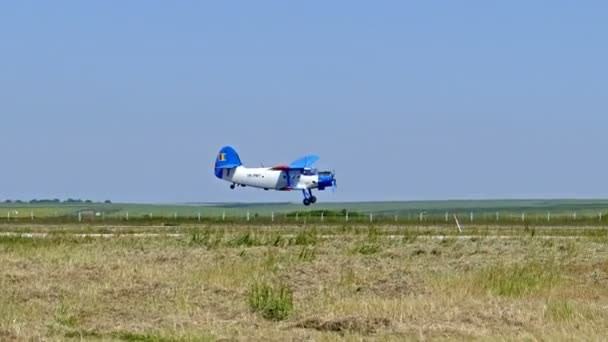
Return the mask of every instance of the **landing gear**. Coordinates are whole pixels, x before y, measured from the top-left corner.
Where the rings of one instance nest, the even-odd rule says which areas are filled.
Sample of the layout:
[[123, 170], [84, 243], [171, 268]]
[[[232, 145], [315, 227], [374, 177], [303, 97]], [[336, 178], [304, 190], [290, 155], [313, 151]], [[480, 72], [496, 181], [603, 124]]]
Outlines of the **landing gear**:
[[231, 184], [230, 187], [230, 189], [234, 190], [236, 186], [235, 184]]
[[309, 189], [308, 192], [308, 197], [311, 204], [315, 204], [317, 202], [317, 198], [312, 194], [312, 189]]
[[310, 189], [307, 190], [303, 190], [304, 199], [303, 200], [303, 204], [306, 206], [308, 206], [317, 202], [317, 198], [316, 197], [312, 195], [312, 190]]

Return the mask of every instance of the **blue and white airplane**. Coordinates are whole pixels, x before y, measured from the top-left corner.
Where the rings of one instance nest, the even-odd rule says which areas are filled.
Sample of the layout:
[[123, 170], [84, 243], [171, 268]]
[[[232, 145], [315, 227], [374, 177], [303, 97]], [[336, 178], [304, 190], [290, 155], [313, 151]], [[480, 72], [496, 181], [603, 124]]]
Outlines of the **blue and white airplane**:
[[327, 171], [320, 172], [311, 166], [320, 158], [315, 155], [306, 156], [295, 161], [289, 165], [280, 165], [269, 168], [250, 168], [244, 167], [235, 149], [227, 145], [221, 149], [217, 156], [215, 164], [215, 173], [216, 177], [231, 183], [230, 188], [234, 189], [238, 186], [244, 187], [248, 186], [266, 190], [289, 191], [302, 191], [304, 196], [303, 203], [306, 206], [316, 203], [317, 199], [312, 192], [313, 188], [321, 191], [331, 187], [335, 188], [337, 186], [335, 173]]

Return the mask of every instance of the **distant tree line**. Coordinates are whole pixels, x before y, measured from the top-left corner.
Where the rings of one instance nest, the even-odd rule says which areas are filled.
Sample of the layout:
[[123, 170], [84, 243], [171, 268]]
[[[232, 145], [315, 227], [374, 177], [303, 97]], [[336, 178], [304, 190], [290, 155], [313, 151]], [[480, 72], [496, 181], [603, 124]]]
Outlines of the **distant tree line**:
[[33, 199], [27, 202], [20, 200], [12, 200], [8, 199], [3, 202], [9, 204], [23, 204], [27, 203], [34, 204], [85, 204], [102, 203], [109, 204], [113, 203], [109, 200], [102, 202], [95, 202], [91, 200], [86, 199], [88, 200], [76, 199], [69, 198], [65, 200], [55, 199]]

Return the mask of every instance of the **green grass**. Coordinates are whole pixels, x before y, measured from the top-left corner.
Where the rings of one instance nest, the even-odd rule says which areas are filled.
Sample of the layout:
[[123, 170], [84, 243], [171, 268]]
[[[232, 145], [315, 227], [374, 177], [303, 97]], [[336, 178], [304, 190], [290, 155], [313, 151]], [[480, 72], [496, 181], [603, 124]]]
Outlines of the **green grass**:
[[552, 263], [531, 262], [527, 262], [522, 264], [498, 264], [480, 270], [475, 280], [483, 288], [490, 293], [501, 296], [516, 297], [520, 297], [535, 292], [550, 288], [555, 285], [560, 279], [560, 275], [559, 268]]
[[376, 254], [380, 252], [382, 248], [380, 244], [376, 243], [369, 243], [365, 242], [357, 245], [354, 249], [354, 253], [356, 253], [364, 255], [371, 255]]
[[304, 229], [298, 231], [296, 236], [290, 242], [290, 244], [295, 245], [310, 246], [314, 246], [318, 241], [318, 231], [314, 229]]
[[314, 248], [307, 246], [303, 246], [305, 247], [302, 247], [298, 255], [297, 259], [300, 261], [305, 262], [309, 262], [313, 261], [316, 257], [316, 251]]
[[254, 283], [251, 287], [248, 294], [248, 304], [253, 311], [261, 314], [265, 319], [275, 321], [281, 321], [286, 319], [291, 315], [294, 308], [293, 301], [293, 294], [291, 290], [284, 285], [280, 285], [275, 287], [265, 283]]
[[569, 321], [574, 319], [578, 315], [575, 308], [571, 301], [564, 299], [557, 300], [553, 299], [548, 301], [546, 305], [546, 317], [555, 321]]

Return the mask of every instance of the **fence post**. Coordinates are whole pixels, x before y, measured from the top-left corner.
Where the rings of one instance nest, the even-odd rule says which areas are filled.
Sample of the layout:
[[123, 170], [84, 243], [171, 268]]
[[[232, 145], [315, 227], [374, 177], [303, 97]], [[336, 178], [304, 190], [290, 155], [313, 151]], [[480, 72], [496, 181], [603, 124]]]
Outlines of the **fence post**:
[[449, 214], [447, 211], [445, 214], [445, 221], [448, 222], [449, 220]]
[[423, 214], [424, 213], [420, 212], [419, 217], [419, 221], [422, 222], [423, 220]]
[[457, 225], [457, 227], [459, 231], [459, 233], [462, 233], [462, 228], [459, 222], [456, 214], [454, 214], [454, 218]]
[[602, 212], [600, 212], [599, 215], [599, 221], [602, 221]]
[[198, 222], [202, 221], [201, 220], [201, 214], [202, 213], [198, 212], [198, 216], [197, 219], [198, 217]]
[[325, 221], [324, 220], [324, 212], [321, 212], [321, 222]]
[[129, 218], [129, 212], [126, 212], [126, 219], [128, 222]]
[[246, 220], [249, 221], [250, 221], [250, 213], [248, 210], [247, 213]]
[[345, 221], [348, 222], [349, 220], [349, 216], [348, 212], [346, 212], [345, 217]]
[[31, 212], [31, 220], [34, 220], [34, 214], [35, 213]]
[[226, 212], [224, 211], [222, 215], [222, 221], [225, 221], [226, 217]]
[[275, 216], [274, 217], [274, 212], [271, 212], [271, 222], [274, 222]]
[[525, 214], [526, 213], [522, 212], [522, 216], [520, 217], [522, 217], [522, 221], [525, 221]]
[[299, 214], [300, 213], [296, 212], [296, 221], [299, 221]]
[[472, 223], [474, 219], [474, 215], [473, 212], [470, 212], [470, 220]]
[[396, 223], [398, 220], [398, 215], [395, 215], [394, 219]]
[[78, 214], [78, 221], [81, 222], [82, 222], [82, 214], [80, 211]]
[[573, 215], [573, 219], [576, 220], [577, 218], [576, 212], [574, 212]]
[[499, 219], [499, 213], [497, 210], [496, 215], [496, 220], [498, 223]]
[[549, 222], [551, 218], [551, 213], [549, 212], [547, 212], [547, 221]]
[[373, 214], [370, 212], [369, 216], [370, 222], [373, 222]]
[[177, 217], [177, 212], [174, 212], [174, 218], [176, 221]]

